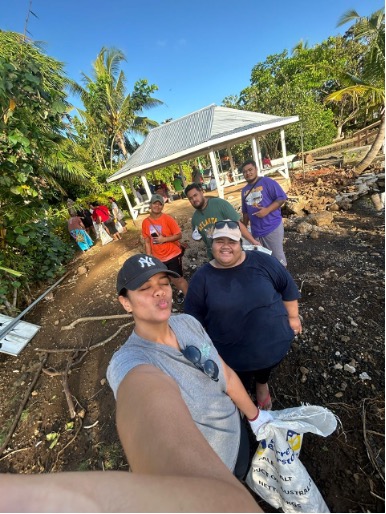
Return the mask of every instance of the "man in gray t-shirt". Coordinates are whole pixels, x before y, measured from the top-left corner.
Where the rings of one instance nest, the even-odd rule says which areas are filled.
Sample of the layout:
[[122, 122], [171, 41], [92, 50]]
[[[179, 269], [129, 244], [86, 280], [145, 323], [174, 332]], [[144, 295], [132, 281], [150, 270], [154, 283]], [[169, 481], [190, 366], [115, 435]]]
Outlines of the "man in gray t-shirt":
[[230, 398], [226, 393], [226, 384], [222, 365], [216, 349], [199, 322], [190, 316], [182, 314], [170, 317], [169, 323], [178, 340], [181, 350], [185, 349], [189, 345], [193, 345], [200, 350], [203, 362], [211, 358], [218, 365], [219, 371], [218, 381], [213, 380], [187, 360], [181, 352], [171, 347], [151, 342], [141, 338], [134, 332], [123, 346], [114, 354], [107, 371], [107, 378], [116, 398], [118, 388], [125, 375], [137, 366], [148, 364], [155, 366], [175, 380], [179, 387], [183, 398], [197, 426], [213, 449], [232, 472], [238, 455], [240, 436], [240, 419], [237, 408]]

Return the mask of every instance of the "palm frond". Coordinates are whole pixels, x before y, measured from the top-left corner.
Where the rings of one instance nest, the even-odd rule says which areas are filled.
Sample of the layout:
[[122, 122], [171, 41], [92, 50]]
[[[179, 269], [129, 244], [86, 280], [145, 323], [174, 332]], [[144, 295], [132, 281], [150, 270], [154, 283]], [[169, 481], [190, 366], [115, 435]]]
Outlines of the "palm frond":
[[340, 17], [338, 21], [337, 26], [338, 27], [350, 22], [357, 21], [360, 17], [358, 13], [354, 10], [348, 10]]
[[111, 48], [106, 50], [105, 61], [105, 68], [108, 75], [115, 78], [119, 70], [122, 61], [126, 61], [126, 58], [123, 52], [115, 48]]
[[385, 98], [385, 93], [383, 88], [379, 88], [368, 85], [360, 84], [362, 85], [353, 85], [334, 92], [327, 96], [325, 100], [326, 103], [331, 102], [340, 102], [345, 96], [360, 97], [365, 97], [371, 106], [375, 106], [377, 104], [384, 104]]

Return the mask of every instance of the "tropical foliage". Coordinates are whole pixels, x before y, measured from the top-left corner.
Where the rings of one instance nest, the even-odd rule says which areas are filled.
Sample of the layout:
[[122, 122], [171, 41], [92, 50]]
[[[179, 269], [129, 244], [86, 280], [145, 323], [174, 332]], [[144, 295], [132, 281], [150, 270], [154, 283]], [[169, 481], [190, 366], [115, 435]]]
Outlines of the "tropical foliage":
[[361, 111], [367, 119], [379, 118], [381, 122], [378, 134], [371, 148], [364, 158], [356, 167], [357, 174], [363, 172], [371, 163], [384, 143], [385, 133], [385, 18], [384, 9], [380, 9], [368, 17], [363, 17], [353, 10], [346, 12], [341, 18], [338, 25], [342, 25], [348, 22], [354, 22], [353, 26], [347, 31], [347, 36], [353, 40], [361, 42], [364, 46], [364, 51], [361, 56], [359, 72], [355, 74], [347, 74], [346, 78], [347, 86], [332, 93], [326, 98], [326, 102], [336, 102], [341, 105], [349, 99], [357, 105], [357, 111]]
[[131, 94], [126, 94], [126, 78], [121, 66], [126, 57], [120, 50], [103, 48], [93, 64], [93, 70], [91, 78], [83, 73], [85, 88], [78, 84], [73, 83], [71, 87], [73, 92], [79, 94], [85, 108], [84, 110], [79, 109], [80, 119], [77, 123], [77, 130], [81, 138], [80, 143], [91, 150], [91, 158], [96, 160], [101, 168], [109, 167], [110, 173], [119, 158], [125, 158], [137, 148], [136, 140], [130, 139], [130, 135], [146, 135], [149, 129], [157, 125], [157, 123], [143, 115], [144, 111], [162, 103], [151, 96], [158, 88], [155, 84], [149, 84], [146, 79], [137, 80]]
[[[286, 141], [289, 153], [299, 152], [301, 136], [306, 150], [331, 143], [336, 135], [340, 136], [343, 126], [353, 118], [353, 103], [348, 101], [343, 107], [326, 107], [322, 101], [332, 91], [341, 88], [340, 78], [344, 73], [358, 68], [358, 57], [363, 51], [363, 44], [344, 37], [331, 37], [311, 48], [302, 42], [295, 46], [290, 56], [286, 50], [279, 54], [268, 56], [264, 62], [256, 64], [252, 70], [250, 86], [241, 91], [238, 97], [224, 99], [224, 105], [281, 116], [299, 115], [300, 123], [289, 126], [286, 130]], [[270, 134], [265, 139], [264, 146], [272, 158], [280, 154], [280, 142], [278, 134]]]
[[81, 163], [75, 158], [73, 141], [66, 136], [68, 127], [66, 119], [68, 108], [64, 91], [66, 80], [60, 63], [42, 53], [37, 46], [18, 34], [0, 31], [0, 216], [0, 265], [22, 272], [22, 278], [15, 282], [9, 273], [0, 272], [0, 297], [6, 297], [11, 288], [19, 287], [22, 282], [28, 283], [33, 277], [44, 279], [58, 272], [65, 258], [72, 252], [56, 234], [57, 217], [53, 216], [49, 220], [47, 215], [50, 203], [57, 202], [63, 193], [62, 181], [80, 182], [88, 176]]
[[[39, 46], [20, 34], [0, 30], [0, 309], [23, 306], [18, 291], [28, 291], [28, 284], [54, 278], [74, 254], [75, 244], [69, 238], [66, 221], [68, 214], [66, 200], [71, 197], [77, 207], [95, 199], [105, 203], [108, 196], [114, 196], [120, 203], [122, 194], [117, 184], [106, 184], [106, 180], [138, 146], [137, 137], [143, 137], [157, 123], [145, 115], [149, 109], [162, 103], [153, 96], [159, 88], [145, 79], [137, 79], [131, 92], [127, 92], [127, 80], [124, 72], [125, 56], [119, 49], [103, 47], [92, 65], [91, 74], [84, 73], [82, 84], [77, 84], [66, 77], [63, 64], [45, 54]], [[379, 118], [382, 122], [378, 137], [358, 170], [364, 170], [381, 146], [384, 138], [384, 9], [365, 18], [353, 11], [346, 13], [339, 23], [353, 23], [343, 36], [331, 37], [312, 47], [302, 40], [290, 51], [268, 56], [264, 62], [257, 63], [252, 69], [250, 84], [239, 93], [224, 99], [223, 105], [282, 116], [299, 115], [301, 123], [290, 126], [286, 132], [288, 153], [298, 153], [303, 139], [304, 150], [324, 145]], [[160, 180], [171, 183], [174, 175], [180, 173], [180, 166], [174, 165], [148, 173], [149, 182]], [[265, 150], [274, 158], [279, 151], [279, 136], [269, 134], [264, 141]], [[75, 110], [68, 102], [68, 93], [77, 94], [82, 106]], [[235, 149], [235, 158], [239, 163], [245, 156], [246, 148], [244, 143]], [[182, 163], [182, 172], [189, 181], [192, 162]], [[205, 157], [199, 163], [205, 168]], [[140, 185], [139, 179], [135, 179], [135, 185]]]

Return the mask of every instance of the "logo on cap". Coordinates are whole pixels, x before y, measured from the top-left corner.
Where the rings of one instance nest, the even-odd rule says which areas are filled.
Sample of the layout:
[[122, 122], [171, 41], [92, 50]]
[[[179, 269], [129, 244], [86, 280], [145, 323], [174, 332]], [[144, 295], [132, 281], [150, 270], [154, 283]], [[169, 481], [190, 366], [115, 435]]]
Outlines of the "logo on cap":
[[150, 256], [145, 256], [147, 257], [142, 257], [138, 259], [138, 262], [141, 266], [143, 269], [146, 265], [147, 267], [156, 266], [156, 264]]

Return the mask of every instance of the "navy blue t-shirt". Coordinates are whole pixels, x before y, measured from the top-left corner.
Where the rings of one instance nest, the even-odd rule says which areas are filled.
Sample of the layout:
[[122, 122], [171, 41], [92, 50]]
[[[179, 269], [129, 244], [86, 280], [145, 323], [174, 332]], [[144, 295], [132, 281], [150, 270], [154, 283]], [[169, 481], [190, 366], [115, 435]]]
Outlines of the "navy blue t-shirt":
[[215, 268], [209, 263], [203, 265], [192, 277], [185, 301], [185, 312], [195, 317], [204, 327], [224, 361], [236, 371], [247, 371], [263, 369], [279, 363], [287, 353], [294, 336], [294, 332], [289, 325], [287, 312], [282, 301], [291, 301], [299, 298], [300, 294], [294, 280], [286, 269], [272, 256], [256, 251], [247, 251], [243, 264], [227, 269]]

